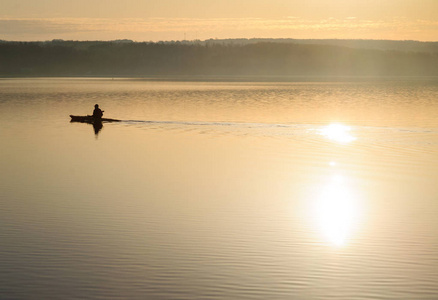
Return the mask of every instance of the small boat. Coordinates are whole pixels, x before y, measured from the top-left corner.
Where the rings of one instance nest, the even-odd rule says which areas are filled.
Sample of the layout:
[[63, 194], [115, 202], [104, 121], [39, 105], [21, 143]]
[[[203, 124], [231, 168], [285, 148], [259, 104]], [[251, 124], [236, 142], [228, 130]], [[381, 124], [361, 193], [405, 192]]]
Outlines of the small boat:
[[111, 122], [120, 122], [121, 120], [106, 118], [96, 118], [90, 115], [84, 116], [78, 116], [70, 115], [71, 119], [71, 122], [92, 123]]

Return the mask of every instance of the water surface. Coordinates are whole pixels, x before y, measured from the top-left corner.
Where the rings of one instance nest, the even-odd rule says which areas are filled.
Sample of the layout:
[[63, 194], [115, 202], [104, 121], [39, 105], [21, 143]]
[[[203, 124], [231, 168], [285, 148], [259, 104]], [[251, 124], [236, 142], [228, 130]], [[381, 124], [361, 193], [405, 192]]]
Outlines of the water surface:
[[[433, 81], [339, 82], [335, 83], [163, 82], [123, 79], [62, 79], [0, 79], [0, 201], [0, 298], [11, 299], [364, 299], [436, 299], [438, 295], [438, 185], [438, 83]], [[97, 136], [91, 124], [69, 123], [69, 114], [80, 115], [90, 114], [96, 102], [105, 112], [105, 117], [123, 119], [121, 123], [105, 123]]]

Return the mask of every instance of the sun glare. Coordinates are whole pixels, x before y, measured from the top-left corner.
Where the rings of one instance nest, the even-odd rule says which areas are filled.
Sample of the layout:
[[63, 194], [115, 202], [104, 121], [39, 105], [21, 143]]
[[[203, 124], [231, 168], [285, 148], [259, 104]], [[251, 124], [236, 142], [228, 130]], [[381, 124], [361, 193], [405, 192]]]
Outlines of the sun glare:
[[356, 140], [357, 138], [355, 137], [350, 134], [351, 128], [347, 126], [340, 124], [329, 124], [331, 125], [326, 126], [319, 130], [319, 133], [327, 138], [331, 140], [339, 143], [346, 144]]
[[335, 174], [330, 179], [326, 186], [321, 191], [321, 193], [315, 204], [315, 209], [314, 211], [318, 228], [325, 238], [333, 245], [339, 247], [345, 245], [347, 240], [351, 234], [358, 220], [359, 214], [358, 204], [357, 201], [346, 184], [344, 178]]

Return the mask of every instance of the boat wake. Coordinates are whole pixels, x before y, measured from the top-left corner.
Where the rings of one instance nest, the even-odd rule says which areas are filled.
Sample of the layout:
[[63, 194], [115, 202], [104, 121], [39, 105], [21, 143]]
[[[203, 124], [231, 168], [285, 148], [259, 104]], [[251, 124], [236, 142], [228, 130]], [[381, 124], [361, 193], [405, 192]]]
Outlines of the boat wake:
[[438, 146], [438, 128], [392, 127], [365, 126], [336, 123], [262, 123], [239, 122], [175, 121], [158, 121], [124, 120], [119, 123], [120, 125], [133, 126], [140, 128], [169, 131], [198, 133], [201, 134], [210, 134], [216, 136], [228, 136], [226, 135], [280, 138], [289, 138], [298, 139], [314, 143], [334, 143], [342, 145], [354, 144], [356, 145], [360, 144], [366, 147], [385, 147], [389, 145], [396, 147]]
[[138, 125], [142, 124], [147, 125], [160, 125], [160, 124], [164, 125], [195, 126], [221, 126], [226, 127], [259, 128], [295, 128], [298, 126], [308, 126], [303, 124], [286, 124], [264, 123], [257, 123], [235, 122], [216, 122], [194, 121], [151, 121], [129, 120], [121, 120], [125, 124]]
[[210, 127], [223, 128], [260, 129], [278, 129], [305, 130], [309, 132], [314, 132], [318, 134], [331, 133], [334, 131], [337, 133], [340, 131], [365, 132], [378, 132], [382, 134], [401, 134], [438, 134], [438, 128], [419, 128], [414, 127], [410, 128], [404, 127], [393, 127], [371, 126], [350, 125], [338, 123], [267, 123], [245, 122], [226, 122], [214, 121], [210, 122], [206, 121], [169, 121], [147, 120], [121, 120], [119, 124], [143, 126], [156, 125], [165, 127], [166, 125], [170, 126], [185, 127]]

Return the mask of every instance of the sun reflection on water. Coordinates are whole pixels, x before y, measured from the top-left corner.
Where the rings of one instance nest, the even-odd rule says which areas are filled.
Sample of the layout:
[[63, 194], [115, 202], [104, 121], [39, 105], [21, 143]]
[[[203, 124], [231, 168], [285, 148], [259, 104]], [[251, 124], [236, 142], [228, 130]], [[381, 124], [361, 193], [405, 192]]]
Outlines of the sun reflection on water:
[[320, 134], [331, 140], [339, 143], [346, 144], [356, 140], [357, 138], [350, 134], [351, 128], [348, 126], [334, 123], [324, 127], [318, 131]]
[[315, 203], [314, 212], [318, 229], [323, 235], [332, 245], [340, 247], [345, 245], [348, 239], [351, 235], [358, 222], [359, 216], [359, 207], [357, 199], [347, 184], [345, 178], [339, 175], [332, 175], [325, 186], [321, 190], [321, 192]]

